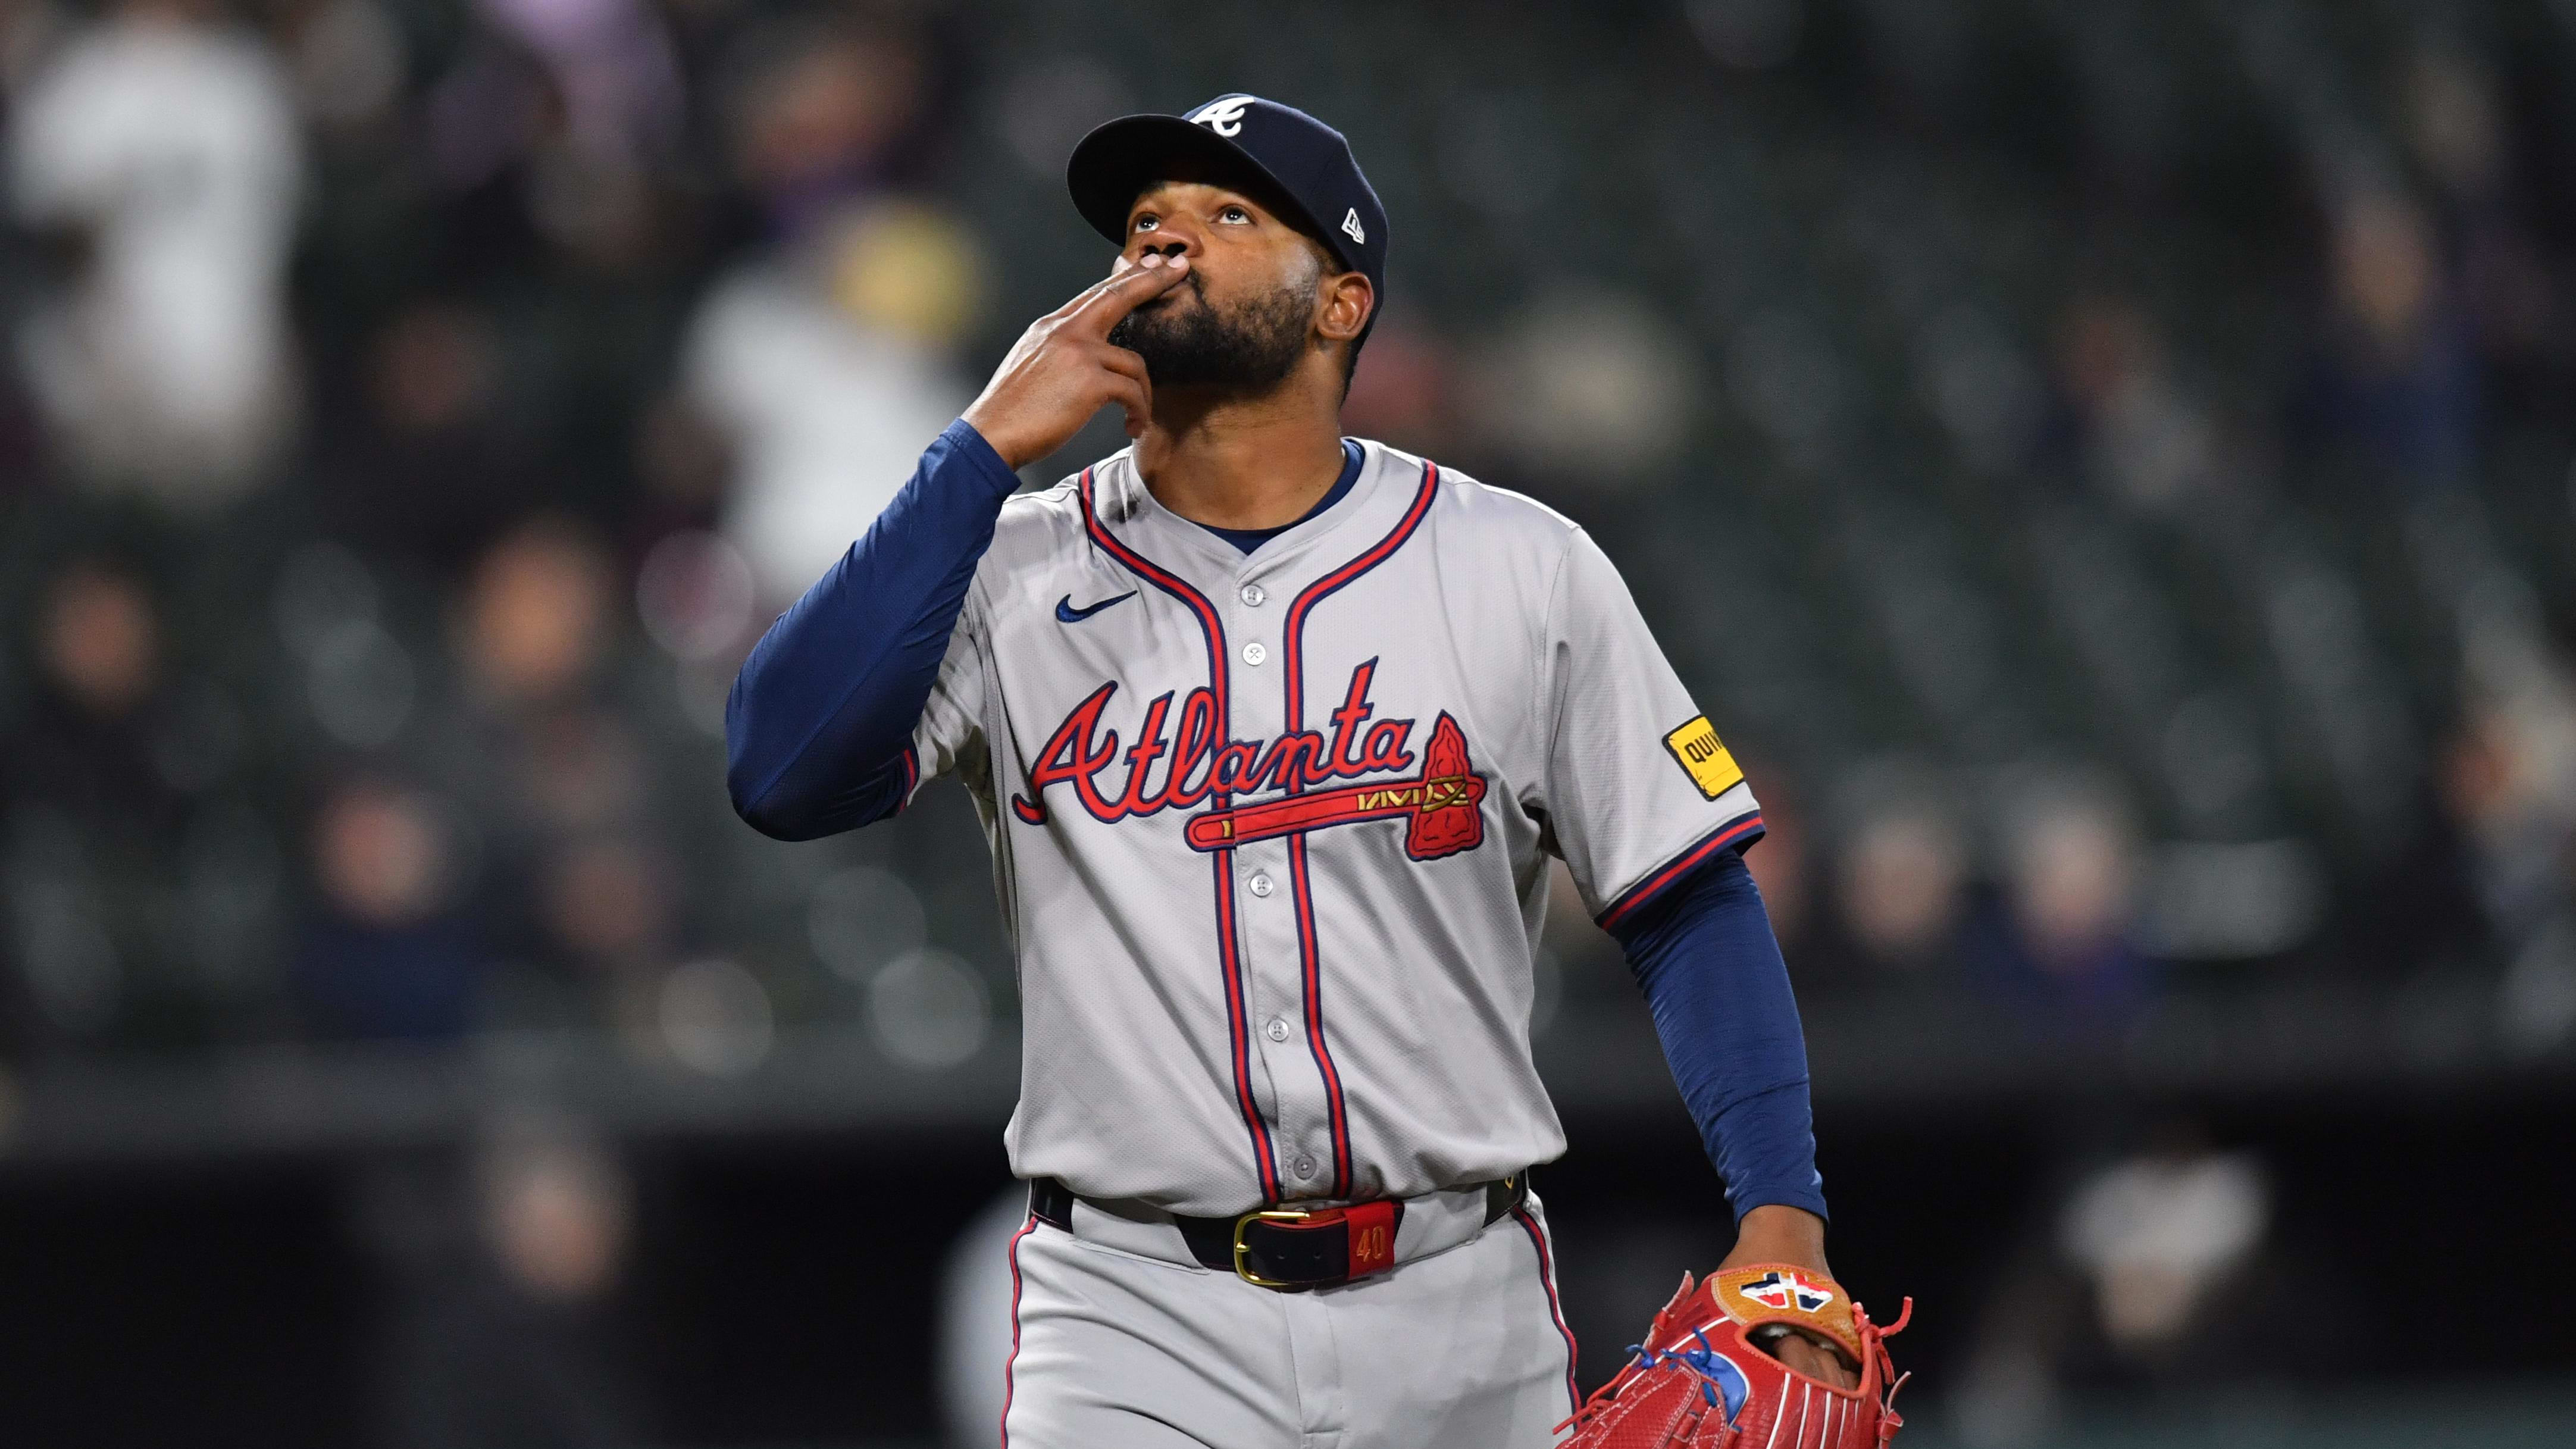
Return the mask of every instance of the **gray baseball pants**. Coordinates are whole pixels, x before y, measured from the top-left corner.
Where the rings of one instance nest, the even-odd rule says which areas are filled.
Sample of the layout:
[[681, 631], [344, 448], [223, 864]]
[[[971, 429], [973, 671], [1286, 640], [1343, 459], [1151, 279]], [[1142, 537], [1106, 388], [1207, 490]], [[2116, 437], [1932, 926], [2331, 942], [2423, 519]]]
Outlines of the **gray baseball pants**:
[[1487, 1227], [1481, 1190], [1409, 1201], [1393, 1269], [1336, 1289], [1280, 1294], [1199, 1265], [1176, 1229], [1147, 1210], [1124, 1216], [1079, 1203], [1069, 1231], [1032, 1217], [1012, 1241], [1014, 1339], [1003, 1424], [1004, 1449], [1545, 1449], [1572, 1408], [1574, 1344], [1558, 1310], [1552, 1249], [1538, 1197]]

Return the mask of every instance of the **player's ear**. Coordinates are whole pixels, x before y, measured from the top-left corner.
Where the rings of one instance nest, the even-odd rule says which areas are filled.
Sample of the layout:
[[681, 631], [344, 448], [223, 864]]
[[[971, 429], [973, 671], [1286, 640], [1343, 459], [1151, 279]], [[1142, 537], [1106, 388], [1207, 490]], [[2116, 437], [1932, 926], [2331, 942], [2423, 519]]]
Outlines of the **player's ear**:
[[1375, 303], [1373, 287], [1364, 272], [1326, 273], [1321, 284], [1316, 330], [1321, 337], [1332, 341], [1351, 342], [1360, 335], [1373, 311]]

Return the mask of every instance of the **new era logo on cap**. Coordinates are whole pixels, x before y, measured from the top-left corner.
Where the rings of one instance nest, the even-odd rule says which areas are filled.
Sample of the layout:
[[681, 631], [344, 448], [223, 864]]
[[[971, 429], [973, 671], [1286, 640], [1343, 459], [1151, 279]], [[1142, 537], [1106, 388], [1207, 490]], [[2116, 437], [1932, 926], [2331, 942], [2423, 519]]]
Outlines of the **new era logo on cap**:
[[1356, 207], [1347, 210], [1340, 229], [1355, 242], [1364, 245], [1367, 238]]

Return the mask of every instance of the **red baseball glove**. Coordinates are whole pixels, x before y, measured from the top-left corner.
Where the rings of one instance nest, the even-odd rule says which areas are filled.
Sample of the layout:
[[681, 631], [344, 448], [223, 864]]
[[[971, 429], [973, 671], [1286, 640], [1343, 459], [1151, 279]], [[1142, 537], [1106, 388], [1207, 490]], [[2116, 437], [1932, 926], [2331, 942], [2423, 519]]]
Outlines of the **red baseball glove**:
[[[1900, 1383], [1881, 1339], [1902, 1330], [1912, 1313], [1910, 1297], [1896, 1322], [1881, 1330], [1835, 1281], [1786, 1265], [1764, 1264], [1722, 1272], [1695, 1286], [1688, 1273], [1623, 1370], [1563, 1425], [1575, 1430], [1559, 1449], [1879, 1449], [1892, 1441], [1903, 1420], [1891, 1408]], [[1858, 1369], [1858, 1388], [1841, 1390], [1792, 1369], [1757, 1345], [1776, 1324], [1815, 1333], [1835, 1344]]]

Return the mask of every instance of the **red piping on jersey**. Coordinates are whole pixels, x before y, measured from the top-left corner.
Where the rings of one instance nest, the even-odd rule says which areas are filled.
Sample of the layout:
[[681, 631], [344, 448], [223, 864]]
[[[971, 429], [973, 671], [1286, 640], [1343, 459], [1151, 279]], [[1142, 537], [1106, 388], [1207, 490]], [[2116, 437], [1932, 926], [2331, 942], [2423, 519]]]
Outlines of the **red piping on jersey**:
[[1765, 829], [1760, 813], [1756, 811], [1733, 819], [1672, 863], [1630, 889], [1596, 918], [1598, 925], [1608, 928], [1640, 906], [1688, 870], [1722, 849], [1748, 843]]
[[900, 756], [904, 771], [904, 788], [891, 814], [899, 814], [907, 808], [918, 783], [918, 760], [916, 747], [908, 743]]
[[[1334, 1158], [1333, 1197], [1347, 1196], [1352, 1190], [1352, 1157], [1342, 1088], [1325, 1039], [1317, 941], [1308, 872], [1306, 835], [1290, 836], [1289, 863], [1299, 940], [1308, 1042], [1326, 1089]], [[1438, 469], [1426, 460], [1417, 494], [1403, 518], [1375, 546], [1301, 590], [1287, 612], [1283, 641], [1285, 688], [1284, 733], [1302, 730], [1302, 628], [1313, 606], [1383, 562], [1405, 543], [1424, 518], [1437, 487]], [[1292, 777], [1287, 782], [1287, 793], [1302, 793], [1303, 781]]]
[[[1231, 849], [1214, 853], [1214, 876], [1218, 941], [1226, 991], [1233, 1066], [1238, 1104], [1253, 1139], [1264, 1202], [1276, 1203], [1281, 1197], [1272, 1141], [1252, 1092], [1248, 1023], [1234, 918]], [[1213, 738], [1220, 741], [1231, 739], [1224, 629], [1211, 603], [1187, 583], [1117, 540], [1098, 520], [1092, 500], [1093, 470], [1086, 468], [1081, 476], [1078, 490], [1086, 532], [1093, 542], [1126, 568], [1195, 611], [1208, 644], [1211, 692], [1217, 713]], [[1219, 808], [1227, 802], [1224, 795], [1209, 796]]]
[[1566, 1377], [1570, 1403], [1579, 1414], [1582, 1401], [1576, 1377], [1577, 1348], [1575, 1339], [1563, 1316], [1556, 1287], [1553, 1280], [1552, 1251], [1542, 1231], [1526, 1207], [1518, 1207], [1512, 1214], [1529, 1234], [1537, 1251], [1541, 1281], [1547, 1295], [1552, 1322], [1569, 1350]]
[[1022, 1227], [1011, 1239], [1007, 1255], [1012, 1275], [1012, 1347], [1005, 1366], [1005, 1398], [1001, 1418], [1001, 1443], [1004, 1449], [1009, 1445], [1008, 1417], [1015, 1390], [1015, 1367], [1020, 1345], [1020, 1322], [1021, 1274], [1017, 1257], [1021, 1241], [1037, 1228], [1038, 1220], [1033, 1211]]

